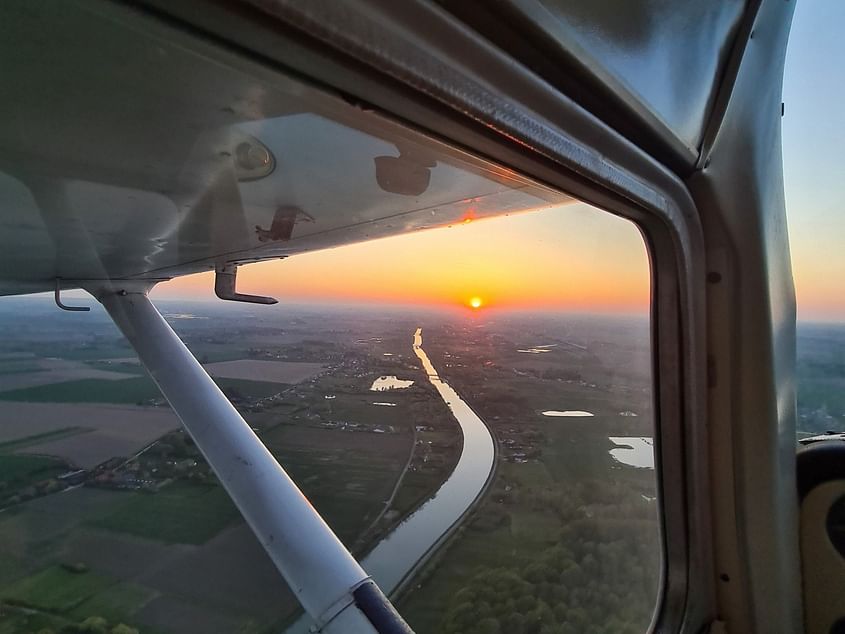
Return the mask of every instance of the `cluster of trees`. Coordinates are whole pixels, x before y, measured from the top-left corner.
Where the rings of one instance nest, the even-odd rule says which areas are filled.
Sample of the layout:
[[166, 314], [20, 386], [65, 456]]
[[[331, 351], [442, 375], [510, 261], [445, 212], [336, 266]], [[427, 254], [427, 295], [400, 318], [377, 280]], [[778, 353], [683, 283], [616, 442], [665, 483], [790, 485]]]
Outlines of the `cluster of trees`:
[[200, 457], [201, 455], [198, 449], [190, 436], [181, 429], [176, 431], [171, 432], [163, 437], [147, 451], [152, 455], [157, 455], [163, 458], [179, 459]]
[[[647, 630], [657, 598], [660, 561], [659, 535], [653, 482], [639, 474], [590, 467], [580, 474], [576, 463], [563, 484], [537, 476], [538, 469], [504, 469], [484, 503], [476, 510], [474, 520], [459, 530], [460, 538], [477, 540], [478, 544], [464, 551], [457, 547], [454, 554], [467, 568], [482, 563], [468, 579], [462, 577], [460, 590], [450, 593], [441, 624], [434, 631], [450, 634], [639, 634]], [[520, 369], [514, 377], [510, 370], [484, 364], [483, 358], [495, 359], [505, 350], [496, 343], [496, 350], [478, 346], [475, 351], [485, 356], [473, 358], [474, 351], [460, 357], [465, 366], [445, 369], [447, 381], [469, 400], [485, 420], [492, 424], [504, 446], [513, 453], [545, 449], [552, 443], [567, 443], [569, 439], [532, 429], [526, 414], [537, 407], [532, 397], [549, 388], [526, 375], [549, 380], [583, 380], [580, 370], [602, 367], [603, 361], [593, 357], [583, 362]], [[540, 463], [562, 458], [552, 450], [540, 454]], [[490, 552], [480, 552], [477, 546], [489, 540]], [[647, 387], [648, 380], [638, 376], [630, 380]], [[508, 341], [507, 350], [517, 347]], [[427, 583], [436, 583], [437, 574]], [[513, 527], [510, 535], [503, 529]]]
[[[139, 459], [139, 473], [142, 477], [158, 480], [162, 480], [166, 478], [183, 478], [202, 484], [216, 484], [217, 480], [207, 463], [189, 435], [182, 430], [178, 430], [167, 435], [151, 447], [147, 453]], [[155, 474], [151, 471], [156, 468]]]
[[37, 634], [139, 634], [139, 630], [122, 623], [112, 625], [104, 618], [97, 616], [91, 616], [78, 623], [65, 626], [57, 631], [51, 628], [43, 628], [37, 631]]
[[139, 634], [139, 630], [122, 623], [114, 625], [110, 625], [108, 621], [102, 617], [96, 616], [92, 616], [87, 618], [78, 624], [65, 629], [67, 633], [64, 630], [59, 634]]
[[555, 516], [563, 526], [582, 519], [622, 520], [626, 523], [643, 521], [650, 524], [652, 542], [657, 532], [654, 523], [657, 518], [655, 505], [647, 499], [656, 496], [653, 483], [638, 484], [617, 479], [599, 480], [595, 479], [572, 482], [565, 486], [551, 485], [539, 487], [499, 475], [492, 488], [490, 499], [501, 506], [485, 505], [480, 514], [517, 513], [528, 510]]
[[[25, 487], [19, 490], [14, 494], [5, 499], [0, 502], [0, 507], [9, 506], [30, 500], [39, 497], [57, 492], [67, 488], [59, 480], [52, 478], [36, 482], [36, 483]], [[0, 489], [1, 494], [3, 489]]]
[[[565, 487], [558, 486], [539, 489], [517, 485], [509, 492], [532, 510], [554, 514], [560, 519], [563, 525], [585, 518], [591, 518], [596, 520], [621, 521], [628, 523], [641, 521], [649, 523], [649, 532], [646, 536], [654, 542], [658, 531], [654, 524], [656, 513], [654, 505], [644, 499], [637, 488], [630, 482], [609, 479], [607, 480], [587, 480], [570, 484]], [[653, 497], [654, 491], [644, 487]]]
[[564, 528], [560, 545], [549, 548], [521, 568], [488, 568], [480, 570], [454, 597], [444, 619], [442, 632], [449, 634], [641, 634], [649, 622], [655, 602], [657, 582], [654, 546], [654, 526], [615, 524], [582, 520]]
[[654, 504], [642, 495], [643, 486], [623, 479], [592, 479], [561, 486], [532, 486], [513, 480], [506, 482], [500, 478], [491, 496], [493, 502], [485, 505], [470, 528], [477, 532], [510, 522], [510, 516], [523, 512], [539, 513], [557, 518], [561, 527], [555, 545], [545, 548], [529, 560], [498, 556], [496, 565], [482, 566], [451, 599], [439, 631], [449, 634], [640, 634], [648, 627], [656, 601], [660, 560], [657, 520]]

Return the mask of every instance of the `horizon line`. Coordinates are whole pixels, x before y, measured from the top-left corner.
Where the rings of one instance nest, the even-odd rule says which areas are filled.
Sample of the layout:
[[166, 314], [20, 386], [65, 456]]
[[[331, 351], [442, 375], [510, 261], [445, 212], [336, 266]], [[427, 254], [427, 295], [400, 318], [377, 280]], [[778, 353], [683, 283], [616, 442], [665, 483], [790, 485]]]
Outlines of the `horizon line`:
[[[354, 299], [302, 298], [281, 299], [275, 308], [296, 307], [306, 307], [311, 308], [328, 307], [368, 309], [390, 308], [412, 310], [465, 312], [469, 315], [481, 315], [487, 313], [526, 313], [592, 315], [627, 317], [649, 317], [650, 307], [617, 309], [599, 306], [587, 307], [544, 306], [507, 304], [499, 305], [487, 305], [479, 309], [472, 309], [465, 304], [453, 303], [412, 303], [393, 300]], [[252, 304], [239, 302], [228, 302], [213, 296], [190, 296], [180, 297], [166, 296], [162, 297], [151, 297], [152, 303], [183, 303], [187, 302], [221, 306], [233, 304], [248, 308]], [[820, 316], [816, 315], [805, 317], [796, 317], [796, 324], [809, 325], [845, 325], [845, 316], [840, 317]], [[53, 301], [53, 292], [33, 293], [1, 296], [6, 299], [49, 301]], [[96, 300], [86, 292], [79, 289], [70, 289], [63, 294], [78, 300], [86, 300], [96, 305]]]

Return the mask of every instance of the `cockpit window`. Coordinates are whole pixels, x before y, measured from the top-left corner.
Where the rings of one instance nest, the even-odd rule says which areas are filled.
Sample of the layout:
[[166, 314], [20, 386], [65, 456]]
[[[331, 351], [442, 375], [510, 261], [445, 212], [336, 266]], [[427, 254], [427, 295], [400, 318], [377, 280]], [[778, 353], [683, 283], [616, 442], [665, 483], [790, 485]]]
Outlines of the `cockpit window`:
[[[347, 95], [339, 94], [153, 14], [117, 3], [0, 3], [0, 71], [15, 93], [0, 103], [0, 296], [55, 291], [55, 296], [4, 297], [0, 302], [0, 633], [257, 634], [306, 632], [312, 627], [267, 551], [279, 554], [285, 531], [267, 530], [257, 539], [237, 508], [257, 508], [278, 520], [278, 506], [244, 486], [257, 471], [273, 484], [286, 483], [256, 436], [308, 498], [286, 497], [310, 513], [312, 505], [419, 634], [450, 633], [645, 632], [659, 599], [662, 558], [651, 340], [649, 255], [638, 226], [455, 145]], [[244, 419], [234, 414], [142, 295], [150, 288], [156, 307]], [[209, 421], [222, 408], [241, 442], [219, 442]], [[153, 373], [175, 406], [173, 410], [138, 359], [153, 348], [159, 363]], [[214, 404], [192, 421], [178, 398], [197, 385], [192, 403]], [[245, 447], [261, 459], [262, 471], [232, 449]], [[141, 305], [145, 317], [135, 324], [128, 316]], [[222, 454], [238, 471], [221, 469]]]
[[[657, 602], [661, 565], [649, 316], [650, 273], [645, 245], [635, 225], [579, 202], [537, 211], [312, 253], [242, 268], [241, 286], [280, 298], [278, 306], [248, 306], [209, 300], [213, 279], [206, 274], [162, 284], [151, 294], [159, 309], [327, 522], [396, 604], [417, 634], [444, 632], [645, 632]], [[91, 298], [69, 294], [66, 301], [95, 307], [90, 313], [62, 313], [48, 297], [5, 298], [0, 306], [0, 632], [61, 631], [71, 627], [116, 633], [306, 632], [310, 624], [279, 574], [119, 332]]]
[[841, 149], [845, 141], [841, 109], [836, 106], [845, 96], [843, 82], [827, 81], [824, 69], [845, 62], [845, 49], [835, 25], [843, 17], [842, 8], [837, 2], [820, 2], [796, 6], [787, 55], [784, 82], [785, 115], [783, 119], [784, 170], [792, 261], [798, 308], [797, 344], [798, 439], [830, 432], [845, 432], [845, 294], [842, 281], [845, 277], [845, 224], [842, 217]]

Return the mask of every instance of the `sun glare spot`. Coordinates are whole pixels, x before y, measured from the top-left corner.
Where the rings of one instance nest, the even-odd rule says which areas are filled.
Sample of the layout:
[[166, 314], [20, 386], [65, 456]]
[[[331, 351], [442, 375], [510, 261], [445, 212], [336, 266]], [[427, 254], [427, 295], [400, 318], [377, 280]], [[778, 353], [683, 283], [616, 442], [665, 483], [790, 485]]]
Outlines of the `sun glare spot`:
[[477, 309], [481, 307], [483, 303], [481, 298], [476, 296], [477, 297], [472, 297], [469, 302], [470, 307], [474, 309]]

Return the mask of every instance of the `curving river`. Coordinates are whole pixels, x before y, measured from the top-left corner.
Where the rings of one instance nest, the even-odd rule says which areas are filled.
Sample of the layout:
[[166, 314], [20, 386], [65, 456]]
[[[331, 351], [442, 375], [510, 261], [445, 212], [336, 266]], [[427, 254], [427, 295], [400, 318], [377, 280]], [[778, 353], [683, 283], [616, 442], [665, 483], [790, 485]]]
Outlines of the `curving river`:
[[[455, 469], [434, 495], [381, 540], [361, 562], [362, 567], [369, 573], [386, 595], [390, 595], [424, 561], [441, 539], [456, 525], [483, 490], [494, 465], [494, 441], [486, 425], [446, 382], [441, 379], [422, 347], [422, 331], [419, 327], [414, 334], [413, 351], [420, 360], [431, 384], [435, 387], [459, 424], [463, 435], [463, 449]], [[308, 631], [311, 619], [305, 615], [287, 629], [287, 634], [299, 634]]]

